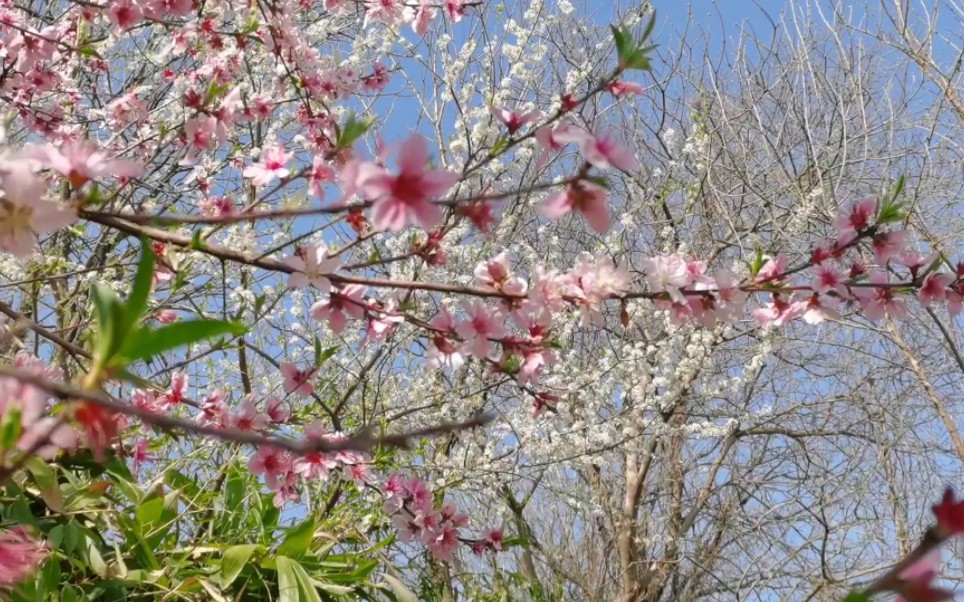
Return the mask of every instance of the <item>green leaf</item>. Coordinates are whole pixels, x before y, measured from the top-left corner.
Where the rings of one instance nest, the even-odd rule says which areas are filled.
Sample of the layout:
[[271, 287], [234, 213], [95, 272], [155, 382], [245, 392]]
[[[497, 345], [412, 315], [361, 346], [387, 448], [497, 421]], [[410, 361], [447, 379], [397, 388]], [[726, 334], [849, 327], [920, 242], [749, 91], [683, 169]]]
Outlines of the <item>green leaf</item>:
[[763, 253], [762, 248], [757, 248], [754, 260], [749, 264], [750, 274], [754, 278], [762, 268], [765, 262]]
[[60, 513], [65, 513], [64, 499], [62, 491], [58, 482], [56, 473], [43, 459], [37, 456], [30, 456], [24, 464], [33, 477], [40, 491], [42, 497], [44, 501], [50, 509]]
[[490, 156], [496, 156], [508, 146], [509, 142], [509, 138], [500, 138], [493, 146], [490, 152]]
[[321, 598], [311, 582], [310, 578], [304, 568], [297, 562], [284, 556], [280, 556], [275, 560], [278, 574], [279, 591], [278, 602], [321, 602]]
[[385, 573], [382, 577], [386, 582], [395, 595], [398, 602], [419, 602], [417, 596], [400, 580], [393, 576]]
[[655, 48], [654, 46], [636, 50], [632, 53], [621, 63], [626, 70], [637, 70], [650, 71], [652, 67], [650, 59], [648, 55], [651, 50]]
[[121, 330], [126, 333], [134, 326], [145, 312], [152, 286], [155, 261], [155, 256], [147, 239], [142, 239], [141, 243], [142, 247], [141, 255], [130, 296], [127, 301], [124, 312], [125, 320]]
[[293, 558], [298, 558], [304, 555], [312, 541], [314, 536], [316, 525], [314, 517], [308, 517], [307, 519], [289, 531], [276, 552], [280, 555], [287, 556]]
[[870, 599], [870, 595], [864, 592], [858, 591], [852, 591], [844, 598], [843, 602], [868, 602]]
[[96, 284], [92, 290], [92, 297], [95, 307], [95, 316], [97, 324], [96, 341], [96, 354], [101, 362], [108, 362], [117, 352], [126, 334], [122, 329], [125, 322], [124, 309], [117, 294], [110, 288], [102, 284]]
[[89, 537], [85, 538], [86, 544], [85, 553], [87, 564], [96, 575], [102, 578], [106, 578], [108, 574], [107, 566], [93, 539]]
[[160, 497], [153, 497], [143, 502], [136, 510], [135, 515], [137, 522], [143, 527], [149, 527], [160, 522], [164, 508], [164, 499]]
[[188, 249], [202, 251], [204, 250], [204, 243], [201, 237], [202, 229], [198, 228], [193, 232], [191, 240]]
[[6, 409], [0, 422], [0, 453], [15, 449], [16, 445], [19, 440], [22, 428], [22, 413], [20, 408], [15, 404], [8, 404]]
[[621, 64], [623, 64], [625, 58], [630, 55], [634, 48], [634, 43], [631, 34], [626, 28], [622, 27], [611, 26], [611, 30], [613, 34], [614, 42], [616, 46], [617, 56]]
[[354, 113], [350, 113], [345, 124], [337, 130], [336, 148], [341, 149], [349, 148], [368, 131], [375, 122], [375, 118], [357, 119]]
[[316, 336], [315, 341], [315, 368], [319, 367], [332, 357], [339, 351], [339, 347], [335, 346], [322, 350], [320, 345], [320, 341]]
[[236, 579], [248, 562], [255, 551], [263, 547], [257, 544], [244, 544], [233, 546], [225, 551], [221, 563], [221, 584], [222, 588], [226, 588]]
[[889, 199], [881, 204], [876, 220], [878, 224], [882, 224], [899, 222], [903, 220], [903, 213], [898, 202]]
[[225, 334], [239, 336], [247, 330], [242, 324], [217, 320], [202, 319], [191, 321], [174, 323], [156, 330], [144, 328], [130, 336], [120, 354], [126, 361], [133, 361], [150, 357], [166, 351]]

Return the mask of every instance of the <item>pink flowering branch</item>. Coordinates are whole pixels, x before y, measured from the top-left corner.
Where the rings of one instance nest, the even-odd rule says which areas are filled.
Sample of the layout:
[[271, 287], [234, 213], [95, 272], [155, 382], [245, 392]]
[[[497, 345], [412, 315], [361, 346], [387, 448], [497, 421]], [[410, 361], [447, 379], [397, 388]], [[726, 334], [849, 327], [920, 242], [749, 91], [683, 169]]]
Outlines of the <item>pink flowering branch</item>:
[[491, 416], [483, 415], [461, 422], [447, 422], [431, 427], [395, 434], [377, 436], [369, 434], [365, 428], [358, 434], [333, 442], [326, 440], [298, 440], [233, 429], [202, 425], [118, 401], [104, 392], [51, 381], [43, 375], [13, 367], [0, 365], [0, 376], [9, 377], [38, 388], [50, 394], [69, 402], [92, 403], [108, 411], [135, 418], [160, 429], [191, 433], [229, 442], [246, 444], [258, 447], [268, 446], [300, 454], [312, 452], [367, 451], [378, 446], [406, 448], [415, 440], [482, 426], [491, 421]]

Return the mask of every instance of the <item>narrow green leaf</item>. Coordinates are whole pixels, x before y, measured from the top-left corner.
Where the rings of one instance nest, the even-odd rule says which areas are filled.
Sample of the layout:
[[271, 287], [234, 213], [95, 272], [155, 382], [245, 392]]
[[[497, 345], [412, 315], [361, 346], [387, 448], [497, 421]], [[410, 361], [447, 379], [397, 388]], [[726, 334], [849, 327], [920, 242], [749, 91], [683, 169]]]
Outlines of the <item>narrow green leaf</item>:
[[388, 574], [382, 576], [394, 594], [398, 602], [419, 602], [417, 596], [400, 580], [393, 576]]
[[92, 299], [95, 306], [95, 315], [97, 326], [95, 337], [96, 354], [102, 362], [106, 362], [112, 359], [124, 338], [126, 333], [122, 330], [125, 320], [123, 307], [117, 294], [110, 288], [102, 284], [96, 284], [92, 290]]
[[276, 560], [276, 568], [278, 575], [279, 596], [278, 594], [278, 602], [321, 602], [320, 596], [311, 584], [310, 579], [302, 566], [295, 561], [284, 556], [278, 556]]
[[24, 464], [33, 477], [40, 491], [42, 497], [44, 501], [50, 509], [60, 513], [65, 512], [64, 497], [55, 472], [43, 459], [38, 456], [30, 456]]
[[234, 546], [225, 550], [221, 563], [221, 586], [224, 588], [228, 587], [238, 576], [249, 561], [251, 557], [261, 546], [257, 544], [244, 544]]
[[222, 335], [228, 334], [238, 336], [244, 333], [247, 329], [240, 323], [202, 319], [171, 324], [159, 329], [154, 330], [145, 328], [138, 331], [128, 338], [126, 344], [121, 352], [121, 356], [128, 361], [143, 359], [180, 347]]
[[200, 227], [193, 232], [191, 240], [189, 244], [189, 249], [193, 250], [204, 251], [204, 243], [201, 237], [202, 231]]
[[348, 117], [346, 123], [338, 129], [338, 134], [336, 140], [336, 144], [337, 148], [342, 149], [349, 148], [370, 129], [375, 122], [374, 118], [357, 119], [354, 113], [350, 113]]
[[128, 332], [138, 321], [144, 313], [147, 306], [152, 285], [155, 262], [155, 256], [147, 239], [142, 239], [141, 243], [142, 247], [141, 254], [131, 293], [125, 308], [125, 318], [123, 332]]
[[623, 64], [624, 60], [633, 50], [633, 42], [630, 34], [624, 27], [611, 26], [611, 30], [613, 34], [614, 41], [617, 52], [617, 56], [621, 65]]
[[315, 359], [315, 368], [320, 367], [338, 352], [339, 347], [335, 346], [322, 350], [320, 346], [320, 342], [316, 336]]
[[648, 40], [651, 36], [654, 30], [656, 22], [656, 11], [653, 11], [644, 31], [640, 39], [640, 42], [644, 42]]
[[8, 404], [0, 421], [0, 453], [15, 449], [16, 445], [19, 440], [22, 429], [22, 413], [19, 407], [15, 404]]
[[304, 555], [311, 543], [314, 536], [316, 525], [315, 521], [313, 517], [309, 517], [297, 526], [292, 528], [287, 534], [284, 540], [277, 550], [277, 554], [293, 558], [298, 558]]
[[843, 602], [867, 602], [870, 600], [870, 596], [867, 593], [859, 591], [852, 591], [844, 598]]

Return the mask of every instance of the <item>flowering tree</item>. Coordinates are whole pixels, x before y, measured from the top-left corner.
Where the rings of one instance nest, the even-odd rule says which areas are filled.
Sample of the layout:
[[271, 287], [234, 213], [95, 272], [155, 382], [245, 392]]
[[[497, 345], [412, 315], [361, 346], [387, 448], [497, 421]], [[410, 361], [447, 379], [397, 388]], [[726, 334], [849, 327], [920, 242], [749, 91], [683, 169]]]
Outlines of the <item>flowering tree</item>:
[[[909, 492], [894, 459], [921, 462], [944, 449], [900, 442], [918, 433], [888, 404], [913, 397], [881, 358], [896, 349], [964, 459], [955, 419], [928, 375], [924, 352], [959, 358], [954, 341], [964, 293], [964, 267], [954, 260], [959, 220], [932, 220], [940, 198], [928, 194], [946, 173], [922, 159], [920, 125], [907, 123], [926, 101], [939, 108], [949, 88], [864, 95], [891, 73], [860, 47], [863, 31], [821, 26], [817, 15], [792, 12], [778, 32], [786, 47], [735, 53], [738, 63], [701, 74], [703, 50], [659, 31], [645, 4], [599, 19], [567, 2], [234, 2], [70, 1], [4, 5], [0, 22], [0, 89], [8, 113], [0, 166], [0, 311], [3, 315], [0, 441], [5, 496], [0, 508], [0, 584], [16, 599], [420, 599], [649, 600], [782, 595], [864, 600], [889, 591], [914, 601], [949, 597], [937, 579], [942, 544], [964, 532], [964, 505], [947, 490], [922, 541], [913, 541], [912, 520], [923, 522], [919, 491], [941, 495], [939, 466]], [[939, 111], [926, 142], [947, 128]], [[868, 516], [889, 507], [888, 522]]]

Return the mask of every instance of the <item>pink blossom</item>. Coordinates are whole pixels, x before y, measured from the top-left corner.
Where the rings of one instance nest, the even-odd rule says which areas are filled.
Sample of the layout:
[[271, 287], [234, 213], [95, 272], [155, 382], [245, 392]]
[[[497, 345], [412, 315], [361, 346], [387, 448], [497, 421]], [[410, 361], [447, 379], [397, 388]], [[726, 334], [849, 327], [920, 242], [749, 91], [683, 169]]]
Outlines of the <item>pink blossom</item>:
[[816, 277], [812, 285], [814, 291], [822, 294], [831, 291], [835, 292], [843, 297], [848, 296], [844, 285], [847, 279], [846, 275], [834, 266], [825, 263], [815, 267]]
[[556, 360], [556, 355], [554, 351], [550, 349], [542, 349], [536, 348], [530, 350], [524, 354], [522, 362], [516, 376], [517, 382], [521, 385], [527, 384], [537, 379], [541, 375], [545, 368], [552, 365]]
[[929, 306], [946, 299], [949, 286], [953, 283], [954, 277], [949, 274], [941, 273], [931, 273], [926, 276], [918, 293], [918, 298], [923, 306]]
[[311, 191], [317, 197], [322, 200], [325, 198], [324, 183], [334, 181], [335, 173], [322, 156], [316, 156], [313, 158], [312, 169], [309, 178]]
[[227, 406], [224, 401], [224, 393], [220, 389], [216, 389], [209, 394], [201, 404], [199, 413], [195, 421], [200, 425], [205, 426], [226, 426], [230, 419]]
[[631, 151], [608, 134], [596, 133], [595, 135], [578, 128], [573, 128], [563, 134], [559, 134], [555, 137], [564, 142], [577, 142], [581, 147], [585, 160], [595, 167], [605, 170], [613, 167], [625, 171], [633, 171], [638, 169], [639, 165]]
[[228, 425], [235, 429], [243, 431], [255, 431], [260, 430], [266, 427], [269, 420], [267, 415], [258, 411], [252, 394], [246, 394], [242, 401], [239, 412], [229, 416], [228, 421]]
[[146, 101], [137, 97], [137, 94], [141, 91], [140, 88], [135, 88], [112, 101], [106, 106], [107, 112], [118, 127], [125, 127], [129, 124], [142, 121], [148, 117], [148, 106]]
[[118, 31], [129, 29], [143, 20], [143, 14], [140, 8], [135, 3], [128, 0], [113, 0], [108, 9], [108, 17]]
[[90, 179], [109, 176], [129, 177], [137, 177], [143, 172], [143, 168], [135, 162], [123, 159], [110, 159], [96, 144], [83, 140], [77, 139], [67, 142], [58, 148], [50, 144], [28, 147], [24, 152], [25, 157], [32, 158], [66, 177], [75, 188], [79, 188]]
[[900, 595], [896, 598], [896, 602], [938, 602], [955, 599], [954, 592], [934, 586], [933, 582], [936, 577], [940, 562], [940, 548], [935, 548], [912, 563], [899, 574], [901, 582], [899, 590]]
[[363, 23], [363, 27], [367, 27], [370, 22], [380, 22], [388, 25], [392, 25], [399, 21], [403, 16], [404, 12], [404, 3], [400, 0], [372, 0], [368, 5]]
[[243, 171], [243, 176], [250, 178], [254, 186], [263, 186], [278, 178], [286, 178], [291, 171], [285, 166], [292, 156], [291, 154], [286, 152], [283, 147], [277, 146], [268, 149], [263, 152], [260, 162], [246, 167]]
[[492, 114], [506, 125], [510, 135], [515, 133], [524, 126], [530, 123], [537, 121], [542, 118], [542, 113], [536, 110], [534, 110], [524, 113], [515, 112], [501, 107], [491, 107]]
[[163, 324], [170, 324], [176, 322], [178, 319], [178, 315], [175, 311], [165, 309], [155, 312], [154, 317], [157, 321]]
[[537, 143], [541, 150], [537, 158], [535, 166], [537, 170], [542, 168], [548, 160], [551, 154], [560, 150], [568, 143], [569, 139], [567, 135], [573, 131], [573, 126], [565, 124], [561, 124], [556, 126], [544, 126], [536, 130], [535, 137]]
[[233, 201], [228, 197], [208, 197], [198, 202], [199, 207], [205, 215], [216, 217], [225, 217], [235, 214], [235, 206]]
[[398, 513], [393, 517], [392, 521], [394, 528], [399, 532], [399, 539], [403, 542], [410, 542], [416, 539], [422, 531], [422, 527], [415, 521], [415, 517], [404, 513]]
[[551, 315], [565, 309], [564, 289], [565, 283], [557, 270], [547, 270], [541, 266], [537, 266], [529, 294], [523, 303], [524, 309], [541, 319], [546, 320], [551, 319]]
[[565, 191], [549, 197], [543, 204], [541, 210], [546, 217], [555, 220], [574, 210], [579, 211], [587, 222], [596, 232], [605, 233], [610, 229], [610, 219], [605, 189], [587, 180], [579, 180], [570, 184]]
[[861, 287], [855, 290], [855, 294], [862, 307], [865, 316], [872, 321], [880, 320], [886, 315], [900, 320], [907, 316], [907, 308], [905, 302], [896, 295], [894, 289], [888, 286], [889, 280], [887, 273], [876, 269], [869, 277], [869, 284], [878, 286]]
[[871, 245], [876, 257], [878, 265], [885, 266], [891, 258], [898, 255], [902, 252], [905, 240], [905, 230], [898, 230], [889, 232], [882, 232], [873, 236]]
[[606, 90], [616, 97], [619, 97], [627, 95], [636, 95], [645, 93], [645, 88], [638, 83], [615, 80], [606, 85]]
[[287, 451], [271, 446], [264, 445], [258, 447], [256, 453], [249, 459], [248, 467], [251, 472], [257, 475], [264, 475], [267, 486], [272, 489], [278, 489], [279, 485], [284, 483], [283, 479], [291, 469], [292, 463], [290, 455]]
[[526, 290], [526, 282], [518, 277], [512, 276], [507, 255], [504, 251], [489, 260], [478, 264], [474, 271], [475, 280], [479, 285], [511, 294], [524, 294]]
[[605, 326], [605, 320], [599, 309], [599, 305], [606, 299], [619, 294], [628, 289], [631, 279], [624, 264], [618, 264], [601, 255], [595, 257], [582, 253], [572, 270], [560, 278], [560, 282], [564, 285], [566, 294], [580, 308], [582, 325]]
[[276, 396], [273, 396], [268, 399], [266, 409], [266, 413], [271, 422], [276, 423], [282, 423], [287, 422], [291, 414], [290, 408], [285, 405], [282, 399]]
[[355, 463], [357, 464], [347, 464], [343, 466], [342, 473], [345, 479], [350, 480], [358, 487], [361, 488], [372, 482], [374, 478], [370, 471], [369, 464]]
[[76, 213], [65, 205], [43, 198], [44, 184], [30, 169], [27, 163], [20, 160], [6, 161], [0, 160], [0, 241], [0, 250], [22, 258], [28, 256], [33, 252], [37, 236], [47, 231], [61, 228], [76, 221]]
[[443, 0], [443, 6], [447, 19], [452, 23], [458, 23], [466, 13], [465, 0]]
[[431, 339], [433, 344], [427, 355], [427, 366], [437, 369], [443, 367], [458, 368], [464, 363], [464, 359], [457, 346], [450, 336], [455, 331], [456, 325], [455, 320], [444, 306], [440, 311], [429, 323], [430, 327], [437, 331], [432, 334]]
[[24, 527], [17, 527], [11, 530], [0, 532], [0, 587], [9, 588], [23, 581], [39, 568], [49, 553], [47, 546], [28, 534]]
[[417, 477], [413, 477], [405, 482], [406, 496], [410, 503], [412, 511], [423, 511], [431, 509], [433, 501], [433, 496], [426, 483]]
[[493, 215], [491, 203], [480, 201], [459, 206], [456, 211], [470, 220], [477, 229], [484, 233], [488, 232], [492, 225], [496, 224], [496, 220]]
[[317, 302], [310, 307], [310, 314], [317, 321], [327, 321], [332, 331], [339, 334], [344, 331], [349, 319], [361, 319], [365, 317], [365, 306], [364, 295], [367, 287], [361, 285], [347, 285], [338, 291], [332, 291], [327, 298]]
[[677, 303], [685, 303], [685, 297], [680, 289], [687, 287], [693, 282], [693, 278], [684, 260], [676, 255], [663, 255], [642, 260], [646, 273], [646, 280], [652, 292], [667, 292], [672, 300]]
[[788, 261], [786, 257], [783, 253], [779, 253], [775, 258], [773, 257], [768, 258], [754, 278], [754, 282], [761, 283], [772, 283], [784, 279]]
[[279, 367], [284, 380], [283, 387], [286, 392], [292, 394], [310, 395], [314, 389], [311, 380], [315, 373], [315, 369], [311, 368], [300, 370], [293, 364], [289, 363], [281, 363]]
[[489, 308], [484, 302], [477, 300], [465, 302], [464, 309], [468, 315], [468, 319], [457, 324], [456, 331], [465, 342], [465, 350], [481, 359], [487, 356], [491, 347], [490, 339], [498, 339], [504, 336], [503, 317], [500, 311]]
[[809, 300], [801, 303], [805, 303], [805, 309], [802, 317], [805, 322], [812, 325], [818, 324], [829, 319], [838, 320], [842, 317], [837, 308], [839, 301], [831, 297], [814, 294]]
[[165, 409], [166, 404], [162, 400], [158, 399], [153, 391], [140, 389], [134, 389], [131, 393], [131, 401], [135, 407], [152, 414], [163, 414]]
[[185, 130], [186, 140], [191, 152], [192, 157], [194, 152], [208, 150], [214, 147], [215, 133], [217, 126], [217, 121], [214, 117], [208, 116], [197, 116], [188, 120], [185, 124]]
[[392, 174], [384, 170], [360, 170], [361, 188], [365, 196], [373, 202], [372, 217], [373, 224], [377, 230], [401, 231], [409, 222], [427, 230], [434, 228], [441, 221], [442, 213], [440, 207], [431, 201], [447, 192], [458, 180], [460, 176], [447, 171], [430, 169], [426, 139], [414, 133], [401, 146], [397, 160], [399, 174]]
[[426, 544], [430, 551], [436, 559], [445, 562], [451, 562], [459, 545], [458, 532], [455, 528], [446, 525], [429, 541]]
[[850, 244], [856, 237], [859, 232], [863, 232], [871, 225], [870, 221], [876, 212], [877, 204], [877, 198], [866, 198], [856, 203], [838, 217], [837, 222], [838, 235], [837, 244], [838, 247], [844, 247]]
[[186, 395], [189, 378], [187, 374], [182, 372], [175, 372], [172, 374], [170, 387], [160, 398], [160, 402], [166, 405], [176, 405], [182, 402]]
[[328, 276], [334, 273], [343, 265], [341, 261], [335, 258], [327, 258], [327, 247], [322, 244], [314, 244], [304, 248], [298, 254], [286, 257], [281, 261], [292, 270], [288, 282], [288, 288], [299, 289], [305, 288], [310, 284], [326, 294], [330, 291], [331, 283]]
[[434, 19], [437, 13], [436, 9], [429, 0], [420, 0], [417, 8], [407, 6], [405, 10], [405, 18], [411, 22], [412, 29], [420, 36], [425, 36], [431, 23]]
[[807, 304], [790, 300], [785, 300], [778, 295], [774, 295], [773, 303], [771, 303], [762, 308], [754, 309], [751, 313], [752, 317], [756, 320], [759, 325], [764, 327], [775, 326], [780, 327], [803, 315], [807, 308]]
[[903, 251], [894, 259], [899, 264], [908, 268], [913, 278], [916, 278], [921, 269], [929, 266], [941, 256], [938, 254], [925, 255], [910, 251]]
[[139, 439], [132, 448], [130, 455], [133, 461], [132, 464], [132, 468], [133, 472], [137, 473], [142, 465], [146, 462], [153, 461], [157, 458], [154, 454], [149, 451], [150, 440], [144, 439]]
[[398, 313], [397, 308], [397, 301], [394, 299], [390, 299], [387, 304], [381, 305], [376, 303], [370, 307], [368, 315], [368, 321], [366, 329], [366, 338], [371, 341], [376, 341], [381, 340], [396, 328], [396, 326], [404, 321], [404, 316]]
[[504, 540], [504, 536], [501, 530], [497, 528], [493, 528], [486, 531], [484, 538], [486, 542], [493, 550], [500, 551], [503, 549]]

